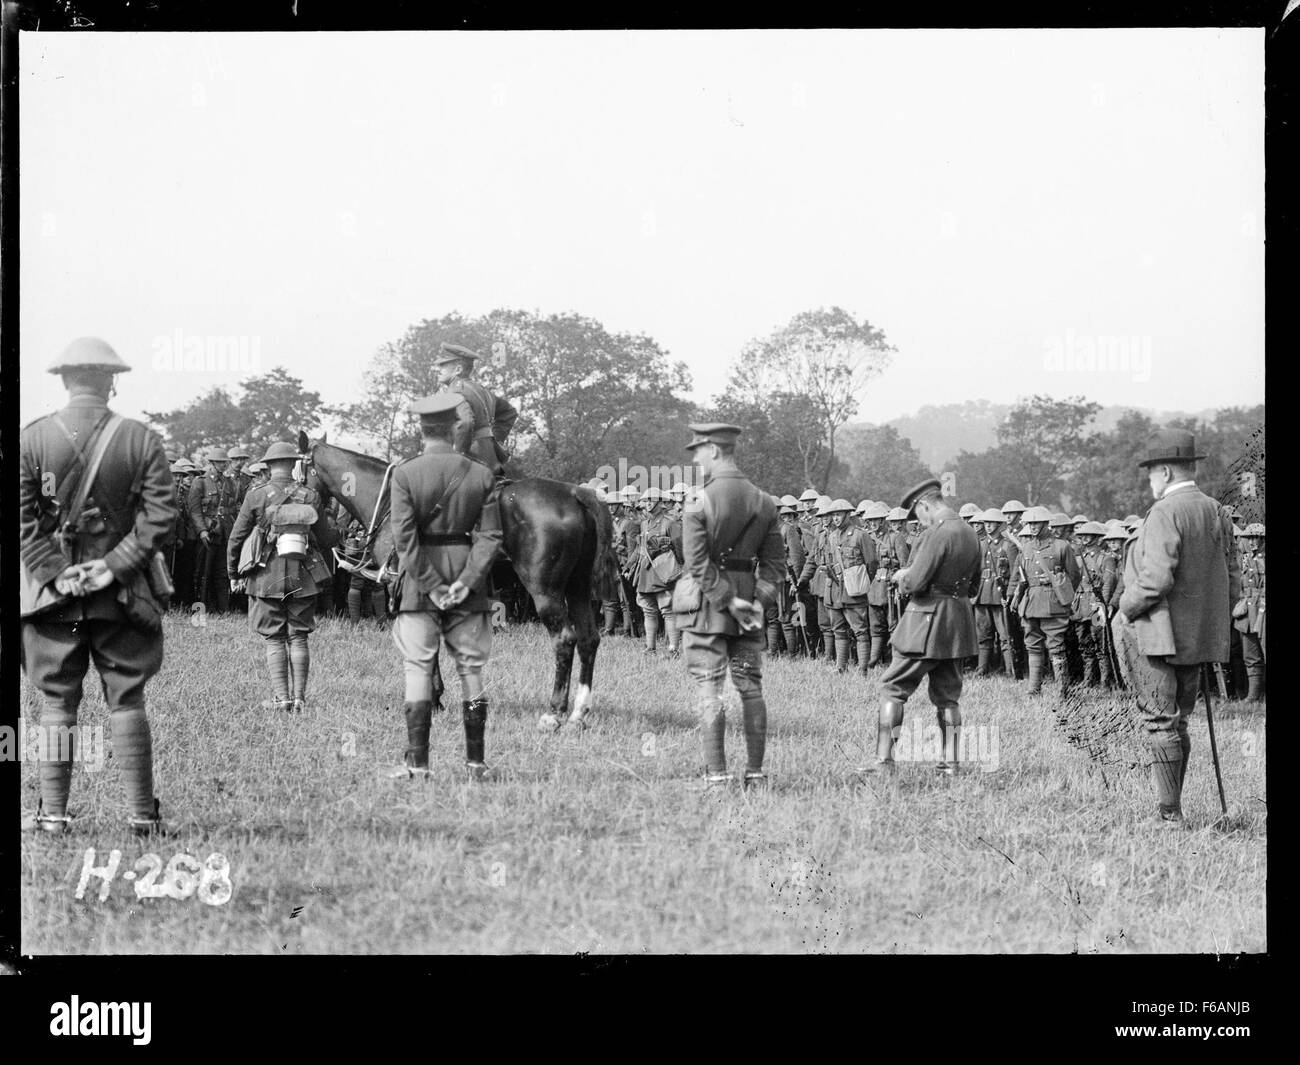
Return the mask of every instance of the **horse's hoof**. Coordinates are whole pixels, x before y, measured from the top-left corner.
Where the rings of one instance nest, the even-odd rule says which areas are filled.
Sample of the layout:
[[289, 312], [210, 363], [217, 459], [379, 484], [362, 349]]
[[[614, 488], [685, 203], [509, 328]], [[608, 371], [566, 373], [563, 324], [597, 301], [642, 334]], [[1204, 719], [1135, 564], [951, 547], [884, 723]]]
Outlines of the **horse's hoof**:
[[589, 726], [585, 719], [580, 716], [572, 715], [567, 719], [566, 723], [573, 731], [582, 731], [587, 730]]
[[555, 715], [550, 713], [546, 713], [539, 718], [537, 725], [538, 731], [545, 733], [551, 733], [559, 730], [561, 723], [560, 719]]

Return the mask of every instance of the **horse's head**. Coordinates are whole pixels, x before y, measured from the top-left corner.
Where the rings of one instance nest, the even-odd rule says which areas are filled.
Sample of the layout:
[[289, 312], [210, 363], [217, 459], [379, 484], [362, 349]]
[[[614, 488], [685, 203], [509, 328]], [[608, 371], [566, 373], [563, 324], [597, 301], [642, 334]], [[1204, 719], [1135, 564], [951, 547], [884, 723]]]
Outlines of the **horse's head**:
[[314, 450], [317, 446], [326, 443], [326, 434], [322, 433], [321, 439], [312, 443], [304, 431], [299, 430], [297, 442], [301, 460], [305, 486], [319, 493], [323, 504], [328, 504], [332, 496], [329, 487], [318, 473], [314, 459]]

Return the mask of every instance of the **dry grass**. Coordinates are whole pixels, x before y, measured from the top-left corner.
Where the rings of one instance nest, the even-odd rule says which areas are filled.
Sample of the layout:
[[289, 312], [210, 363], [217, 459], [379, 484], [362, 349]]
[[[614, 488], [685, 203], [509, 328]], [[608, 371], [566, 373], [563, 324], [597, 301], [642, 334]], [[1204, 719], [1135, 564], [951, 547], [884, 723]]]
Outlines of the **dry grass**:
[[[203, 629], [168, 619], [166, 666], [149, 690], [158, 791], [177, 836], [147, 844], [127, 837], [115, 764], [73, 775], [74, 835], [24, 840], [22, 889], [24, 953], [803, 952], [1235, 952], [1265, 950], [1265, 818], [1263, 711], [1228, 704], [1215, 716], [1232, 818], [1213, 828], [1217, 802], [1203, 714], [1195, 718], [1185, 806], [1195, 832], [1158, 833], [1145, 826], [1154, 806], [1146, 773], [1112, 768], [1102, 777], [1054, 728], [1049, 706], [1001, 679], [967, 680], [965, 724], [996, 730], [998, 769], [942, 781], [921, 765], [905, 766], [894, 783], [854, 789], [843, 780], [873, 742], [878, 680], [836, 676], [819, 662], [768, 662], [770, 793], [756, 797], [692, 791], [700, 763], [690, 684], [680, 661], [646, 661], [630, 639], [605, 640], [597, 664], [594, 726], [584, 734], [540, 735], [534, 726], [550, 688], [550, 646], [540, 627], [500, 635], [489, 670], [489, 757], [505, 779], [483, 787], [462, 784], [459, 709], [434, 722], [435, 782], [389, 782], [378, 776], [404, 749], [400, 662], [386, 632], [327, 619], [312, 638], [311, 707], [301, 721], [267, 712], [262, 647], [240, 617], [215, 618]], [[121, 874], [145, 851], [228, 856], [235, 890], [228, 904], [208, 907], [195, 898], [140, 900]], [[75, 897], [85, 851], [93, 846], [101, 864], [114, 846], [126, 856], [107, 900]], [[727, 736], [734, 769], [743, 766], [743, 736], [733, 711]], [[103, 724], [104, 705], [96, 691], [83, 706], [83, 725]], [[35, 766], [24, 765], [23, 806], [36, 806]], [[907, 713], [929, 726], [934, 712], [920, 692]], [[23, 713], [33, 721], [39, 704], [25, 685]]]

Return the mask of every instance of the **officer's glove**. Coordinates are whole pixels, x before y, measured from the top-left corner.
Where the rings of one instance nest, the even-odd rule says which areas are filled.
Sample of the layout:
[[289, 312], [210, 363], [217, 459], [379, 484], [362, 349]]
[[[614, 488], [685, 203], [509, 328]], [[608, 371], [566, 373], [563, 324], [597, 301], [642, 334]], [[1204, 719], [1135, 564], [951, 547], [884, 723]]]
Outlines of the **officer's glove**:
[[210, 534], [208, 531], [205, 530], [200, 532], [200, 539], [206, 546], [209, 542]]
[[1247, 600], [1243, 598], [1236, 603], [1232, 610], [1231, 615], [1235, 620], [1247, 616], [1248, 610]]
[[467, 598], [469, 593], [469, 588], [458, 580], [449, 587], [447, 591], [436, 604], [441, 609], [446, 610], [455, 608]]
[[113, 574], [103, 559], [96, 559], [81, 565], [82, 576], [80, 581], [86, 595], [108, 587], [115, 579]]
[[80, 597], [86, 593], [82, 583], [82, 569], [78, 564], [66, 568], [55, 580], [55, 588], [58, 593], [65, 596]]
[[760, 629], [763, 624], [764, 612], [762, 606], [757, 602], [751, 602], [734, 596], [729, 605], [728, 610], [744, 632], [751, 632]]
[[908, 568], [904, 568], [896, 571], [890, 578], [891, 582], [895, 584], [899, 584], [904, 575], [908, 572]]

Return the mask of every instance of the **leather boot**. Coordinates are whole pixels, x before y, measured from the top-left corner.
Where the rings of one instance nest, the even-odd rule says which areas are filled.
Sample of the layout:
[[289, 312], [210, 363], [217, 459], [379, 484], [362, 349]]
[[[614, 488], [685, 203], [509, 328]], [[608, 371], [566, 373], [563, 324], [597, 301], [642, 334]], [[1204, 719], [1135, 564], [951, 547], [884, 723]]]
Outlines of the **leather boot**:
[[430, 730], [433, 704], [431, 699], [404, 703], [404, 711], [408, 734], [408, 743], [404, 758], [404, 765], [411, 770], [422, 771], [427, 774], [428, 767]]
[[775, 620], [768, 623], [766, 628], [767, 646], [767, 652], [770, 657], [780, 657], [789, 651], [783, 645], [784, 636], [780, 622]]
[[1257, 703], [1264, 701], [1263, 677], [1257, 674], [1248, 675], [1248, 688], [1244, 701]]
[[961, 728], [961, 716], [959, 707], [954, 706], [937, 711], [937, 716], [941, 739], [941, 759], [937, 768], [941, 774], [952, 776], [959, 773]]
[[870, 653], [871, 638], [867, 635], [861, 635], [857, 637], [857, 650], [860, 673], [865, 676], [869, 674], [871, 668]]
[[1028, 659], [1028, 694], [1036, 695], [1041, 693], [1043, 680], [1044, 658], [1043, 654], [1030, 653]]
[[463, 701], [463, 718], [466, 740], [466, 763], [469, 776], [473, 779], [482, 779], [485, 775], [488, 767], [484, 764], [485, 752], [485, 727], [487, 718], [488, 704], [486, 699], [481, 696], [473, 700]]
[[1114, 681], [1112, 673], [1112, 669], [1109, 655], [1104, 653], [1098, 656], [1097, 662], [1099, 669], [1100, 684], [1103, 689], [1108, 690], [1114, 688]]
[[982, 677], [988, 676], [992, 672], [991, 667], [991, 648], [985, 647], [980, 647], [978, 654], [978, 662], [976, 675]]
[[875, 762], [860, 768], [859, 772], [866, 773], [892, 772], [895, 768], [894, 756], [894, 748], [903, 723], [904, 703], [891, 699], [884, 699], [880, 706], [877, 729], [877, 750]]
[[607, 608], [603, 610], [604, 618], [604, 628], [601, 635], [608, 636], [615, 636], [618, 626], [618, 613], [616, 609], [612, 608]]
[[1097, 687], [1100, 682], [1099, 662], [1095, 655], [1084, 659], [1084, 682], [1087, 687]]

